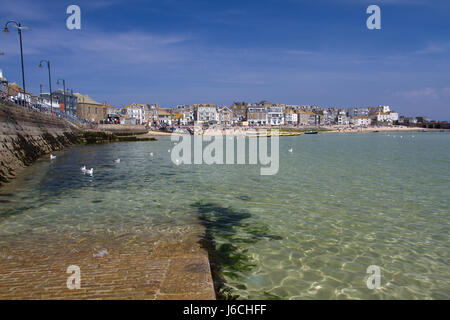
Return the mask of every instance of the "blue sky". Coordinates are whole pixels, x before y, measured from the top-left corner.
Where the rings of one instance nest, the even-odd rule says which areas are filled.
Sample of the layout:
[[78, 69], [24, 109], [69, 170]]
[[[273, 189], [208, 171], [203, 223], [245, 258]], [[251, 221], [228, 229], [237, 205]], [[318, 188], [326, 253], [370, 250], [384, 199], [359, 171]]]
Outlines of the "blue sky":
[[[53, 79], [65, 78], [69, 88], [118, 107], [131, 103], [157, 103], [166, 107], [179, 104], [212, 103], [229, 105], [234, 101], [268, 101], [291, 104], [316, 104], [326, 107], [353, 107], [386, 104], [404, 115], [423, 115], [440, 120], [450, 120], [450, 0], [392, 0], [376, 1], [354, 0], [279, 0], [237, 1], [195, 0], [121, 1], [116, 0], [84, 1], [45, 1], [3, 0], [0, 15], [0, 23], [2, 27], [7, 20], [16, 19], [32, 29], [24, 32], [24, 47], [27, 88], [38, 94], [41, 82], [48, 91], [47, 72], [37, 67], [41, 59], [51, 60]], [[0, 33], [0, 50], [6, 53], [0, 57], [0, 67], [9, 80], [21, 83], [18, 37], [15, 31], [7, 35]], [[374, 3], [381, 7], [382, 30], [368, 30], [366, 26], [366, 7]], [[66, 7], [75, 3], [81, 7], [81, 30], [67, 30], [66, 25]]]

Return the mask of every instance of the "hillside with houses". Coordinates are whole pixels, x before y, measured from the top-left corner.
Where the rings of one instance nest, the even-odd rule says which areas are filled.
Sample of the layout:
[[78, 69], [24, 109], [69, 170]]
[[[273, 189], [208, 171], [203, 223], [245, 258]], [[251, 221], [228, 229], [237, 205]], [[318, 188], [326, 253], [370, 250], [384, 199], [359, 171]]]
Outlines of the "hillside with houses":
[[430, 125], [441, 128], [448, 128], [448, 122], [429, 121], [426, 117], [411, 117], [401, 116], [389, 106], [383, 105], [359, 107], [324, 107], [316, 105], [298, 105], [275, 103], [267, 101], [255, 102], [234, 102], [230, 106], [210, 104], [179, 105], [170, 107], [162, 107], [157, 104], [137, 103], [132, 103], [122, 107], [115, 107], [105, 102], [98, 101], [85, 94], [59, 89], [50, 93], [41, 91], [39, 95], [24, 91], [17, 83], [9, 83], [0, 71], [0, 94], [1, 98], [32, 109], [61, 116], [73, 121], [103, 124], [115, 124], [144, 125], [148, 127], [159, 128], [178, 126], [203, 126], [216, 125], [226, 127], [232, 126], [253, 127], [269, 127], [273, 126], [282, 127], [313, 127], [330, 126], [353, 127], [387, 126], [400, 125], [426, 127]]

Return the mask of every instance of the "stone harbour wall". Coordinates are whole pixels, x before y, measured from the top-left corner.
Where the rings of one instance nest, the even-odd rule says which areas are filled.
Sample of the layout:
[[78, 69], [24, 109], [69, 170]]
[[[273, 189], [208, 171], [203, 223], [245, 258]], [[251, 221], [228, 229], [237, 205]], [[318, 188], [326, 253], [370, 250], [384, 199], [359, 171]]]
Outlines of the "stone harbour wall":
[[23, 107], [4, 101], [0, 101], [0, 185], [15, 177], [21, 169], [31, 164], [40, 157], [68, 146], [79, 142], [78, 134], [79, 130], [77, 126], [61, 118], [36, 111], [29, 110]]

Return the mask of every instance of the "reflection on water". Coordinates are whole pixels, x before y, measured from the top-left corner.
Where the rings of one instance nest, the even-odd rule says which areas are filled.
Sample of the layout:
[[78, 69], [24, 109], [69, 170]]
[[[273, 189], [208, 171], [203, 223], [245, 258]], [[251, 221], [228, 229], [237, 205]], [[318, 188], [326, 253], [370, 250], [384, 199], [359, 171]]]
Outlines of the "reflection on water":
[[259, 226], [243, 222], [251, 216], [247, 211], [238, 211], [232, 208], [222, 206], [211, 203], [204, 203], [199, 201], [191, 205], [198, 210], [199, 218], [205, 229], [204, 245], [210, 253], [210, 262], [216, 289], [219, 297], [233, 299], [238, 297], [238, 295], [233, 295], [232, 289], [226, 285], [225, 276], [236, 281], [241, 289], [246, 289], [245, 284], [238, 284], [245, 279], [245, 274], [251, 271], [255, 266], [248, 254], [247, 245], [254, 244], [260, 239], [266, 238], [271, 239], [281, 240], [280, 236], [272, 235], [268, 234], [269, 228], [263, 225]]
[[[321, 134], [314, 136], [284, 137], [280, 139], [280, 170], [276, 176], [260, 176], [259, 166], [250, 165], [174, 165], [167, 150], [174, 144], [164, 137], [156, 142], [123, 143], [75, 147], [59, 153], [54, 161], [42, 160], [27, 169], [25, 175], [0, 190], [0, 250], [11, 252], [22, 238], [39, 240], [63, 234], [72, 239], [87, 241], [102, 238], [102, 248], [107, 246], [108, 238], [130, 240], [137, 236], [161, 237], [180, 236], [203, 225], [215, 274], [216, 288], [226, 297], [261, 299], [339, 299], [354, 298], [371, 299], [450, 298], [449, 250], [448, 246], [450, 193], [450, 136], [445, 133], [404, 133], [402, 139], [386, 133], [361, 134]], [[381, 269], [381, 290], [369, 290], [366, 285], [368, 265], [378, 265]], [[95, 170], [93, 177], [82, 174], [80, 168], [84, 165]], [[32, 241], [36, 251], [41, 249], [39, 241]], [[121, 163], [113, 163], [120, 157]]]

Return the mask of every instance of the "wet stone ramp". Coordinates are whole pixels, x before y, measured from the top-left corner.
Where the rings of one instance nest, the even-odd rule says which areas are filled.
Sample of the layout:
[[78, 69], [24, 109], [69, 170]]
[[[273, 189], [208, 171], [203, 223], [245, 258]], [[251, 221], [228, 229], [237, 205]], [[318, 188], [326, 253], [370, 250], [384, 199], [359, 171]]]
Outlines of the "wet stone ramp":
[[[203, 231], [199, 229], [179, 237], [164, 238], [145, 235], [128, 235], [112, 238], [106, 234], [100, 235], [72, 238], [61, 235], [47, 235], [25, 234], [0, 237], [0, 299], [147, 299], [178, 300], [183, 299], [204, 300], [215, 299], [215, 295], [211, 275], [207, 252], [202, 249], [198, 243]], [[68, 289], [67, 282], [72, 273], [67, 273], [67, 268], [72, 265], [80, 267], [80, 289]]]

